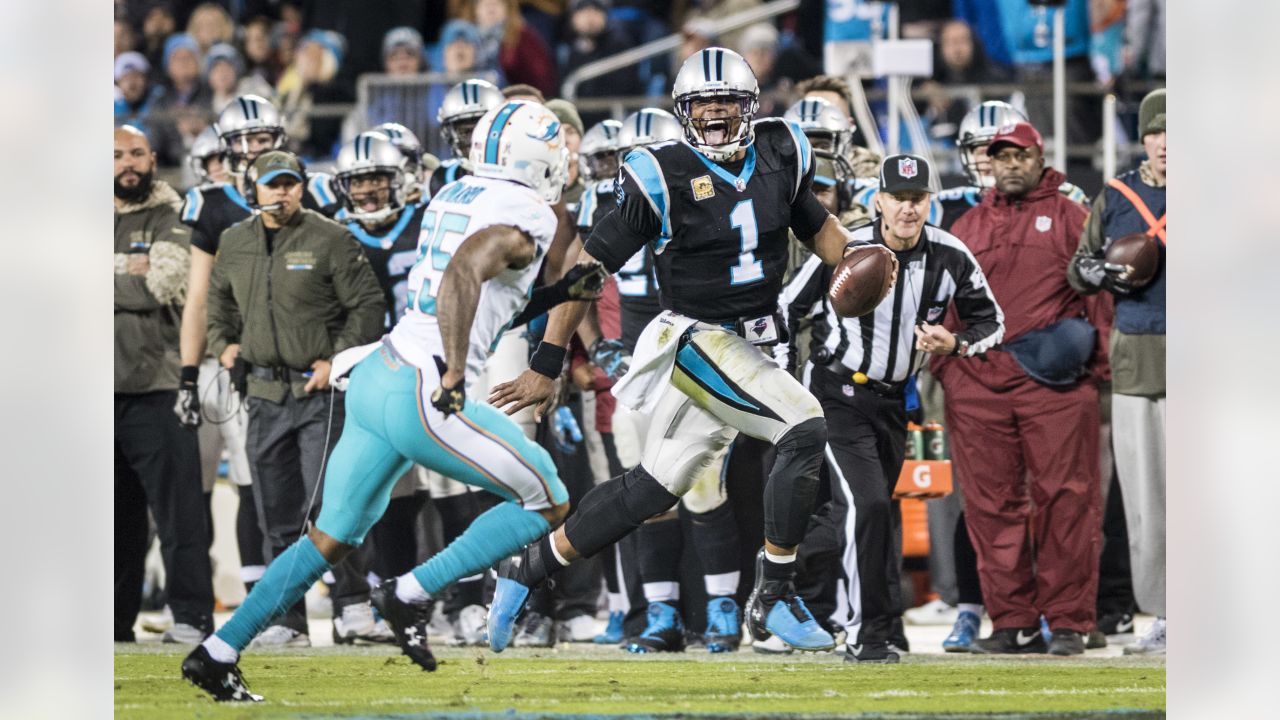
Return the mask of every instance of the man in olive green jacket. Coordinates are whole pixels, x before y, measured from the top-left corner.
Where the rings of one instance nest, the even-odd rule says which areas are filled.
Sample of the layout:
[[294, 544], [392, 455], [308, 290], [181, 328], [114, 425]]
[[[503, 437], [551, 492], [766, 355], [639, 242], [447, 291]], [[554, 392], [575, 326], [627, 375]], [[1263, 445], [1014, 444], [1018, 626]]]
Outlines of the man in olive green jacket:
[[[320, 508], [307, 506], [320, 497], [321, 466], [344, 426], [343, 397], [329, 386], [330, 359], [339, 351], [374, 341], [382, 334], [385, 300], [372, 269], [354, 236], [344, 227], [300, 206], [305, 185], [302, 166], [293, 154], [276, 150], [259, 156], [246, 173], [247, 199], [261, 211], [226, 230], [221, 237], [210, 281], [208, 317], [209, 350], [230, 371], [246, 365], [248, 418], [246, 448], [253, 480], [253, 490], [271, 559], [298, 539], [308, 508], [313, 519]], [[340, 642], [380, 637], [368, 601], [368, 588], [359, 557], [335, 567], [334, 636]], [[300, 602], [263, 633], [256, 642], [264, 646], [309, 646], [304, 604]]]
[[206, 505], [202, 491], [196, 434], [182, 427], [173, 412], [178, 390], [178, 332], [187, 275], [190, 231], [180, 223], [176, 210], [181, 198], [165, 182], [152, 180], [156, 159], [144, 134], [128, 125], [114, 130], [114, 175], [115, 231], [114, 276], [115, 381], [114, 385], [115, 641], [134, 641], [133, 626], [140, 608], [148, 537], [148, 507], [155, 520], [166, 572], [168, 598], [175, 624], [163, 635], [166, 642], [199, 643], [212, 629], [213, 598]]

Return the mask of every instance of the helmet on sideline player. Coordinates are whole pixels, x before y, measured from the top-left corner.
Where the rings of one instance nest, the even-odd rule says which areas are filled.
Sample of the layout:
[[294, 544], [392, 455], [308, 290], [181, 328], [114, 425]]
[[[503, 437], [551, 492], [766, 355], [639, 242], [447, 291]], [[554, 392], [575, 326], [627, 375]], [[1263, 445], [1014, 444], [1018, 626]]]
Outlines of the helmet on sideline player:
[[[341, 148], [338, 154], [335, 169], [335, 184], [348, 217], [361, 222], [374, 224], [379, 223], [401, 210], [405, 205], [408, 158], [400, 151], [388, 136], [379, 131], [368, 131], [359, 135]], [[357, 177], [366, 175], [385, 175], [389, 180], [387, 200], [371, 211], [362, 209], [352, 194], [352, 181]]]
[[475, 176], [509, 180], [533, 188], [551, 205], [558, 202], [567, 180], [568, 151], [559, 118], [542, 104], [529, 101], [508, 101], [483, 114], [473, 132], [469, 159]]
[[428, 172], [423, 166], [423, 160], [425, 152], [419, 138], [412, 131], [402, 124], [391, 122], [386, 122], [374, 127], [371, 131], [383, 133], [391, 142], [405, 157], [406, 163], [405, 167], [406, 173], [405, 184], [407, 193], [411, 195], [415, 193], [425, 180]]
[[[713, 161], [728, 161], [738, 150], [748, 148], [754, 140], [753, 120], [759, 108], [759, 87], [756, 77], [747, 62], [734, 51], [716, 46], [699, 51], [685, 60], [676, 76], [672, 92], [675, 114], [684, 128], [684, 140]], [[694, 102], [725, 100], [737, 103], [738, 116], [695, 119], [692, 113]], [[715, 135], [716, 142], [708, 141], [708, 133]]]
[[617, 174], [618, 164], [619, 139], [622, 129], [622, 123], [612, 119], [606, 119], [592, 126], [582, 137], [579, 149], [580, 174], [588, 181], [596, 181], [610, 179]]
[[437, 114], [437, 119], [442, 137], [454, 153], [454, 157], [465, 163], [468, 162], [469, 149], [471, 145], [471, 135], [479, 119], [493, 108], [503, 103], [505, 99], [501, 91], [490, 82], [480, 79], [468, 79], [454, 86], [445, 94]]
[[223, 161], [225, 152], [222, 141], [215, 126], [211, 125], [201, 132], [193, 142], [187, 160], [188, 165], [197, 179], [197, 184], [201, 185], [216, 182], [209, 171], [207, 164], [210, 159], [217, 159]]
[[626, 117], [622, 122], [622, 128], [619, 138], [619, 156], [625, 156], [626, 152], [635, 147], [662, 142], [683, 139], [684, 130], [680, 122], [673, 114], [659, 108], [643, 108]]
[[[994, 187], [994, 178], [989, 171], [989, 164], [985, 159], [985, 152], [980, 156], [976, 154], [977, 150], [989, 144], [1000, 127], [1020, 122], [1026, 122], [1027, 118], [1013, 106], [1003, 101], [986, 101], [971, 109], [960, 122], [957, 138], [961, 161], [970, 182], [975, 186], [985, 188]], [[984, 166], [988, 169], [985, 175], [982, 170]]]
[[[246, 94], [233, 99], [221, 112], [216, 123], [219, 135], [223, 141], [229, 172], [235, 175], [243, 175], [251, 162], [263, 152], [282, 148], [287, 137], [279, 111], [271, 102], [258, 95]], [[265, 133], [269, 136], [269, 140], [260, 136]]]
[[847, 115], [824, 98], [812, 97], [802, 99], [789, 108], [784, 115], [784, 119], [795, 122], [809, 139], [814, 150], [823, 150], [846, 158], [850, 150], [854, 128]]

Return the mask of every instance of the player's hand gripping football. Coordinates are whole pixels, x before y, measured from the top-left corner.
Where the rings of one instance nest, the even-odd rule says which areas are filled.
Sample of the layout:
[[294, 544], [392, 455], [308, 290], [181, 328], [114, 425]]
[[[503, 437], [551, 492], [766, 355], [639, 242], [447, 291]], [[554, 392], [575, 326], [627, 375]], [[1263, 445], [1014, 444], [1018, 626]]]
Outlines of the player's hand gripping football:
[[1127, 282], [1134, 268], [1129, 265], [1119, 265], [1107, 262], [1104, 257], [1083, 257], [1076, 260], [1078, 272], [1084, 281], [1095, 287], [1106, 290], [1118, 296], [1126, 296], [1134, 293], [1134, 288]]
[[447, 417], [454, 413], [462, 412], [465, 404], [465, 377], [460, 373], [454, 374], [450, 372], [446, 363], [441, 357], [435, 355], [434, 359], [441, 378], [440, 386], [433, 392], [431, 399], [432, 406], [443, 415]]
[[500, 384], [494, 387], [489, 398], [489, 403], [507, 414], [512, 415], [526, 407], [533, 406], [535, 421], [540, 421], [554, 407], [554, 401], [558, 394], [559, 378], [554, 380], [533, 370], [526, 370], [513, 381]]

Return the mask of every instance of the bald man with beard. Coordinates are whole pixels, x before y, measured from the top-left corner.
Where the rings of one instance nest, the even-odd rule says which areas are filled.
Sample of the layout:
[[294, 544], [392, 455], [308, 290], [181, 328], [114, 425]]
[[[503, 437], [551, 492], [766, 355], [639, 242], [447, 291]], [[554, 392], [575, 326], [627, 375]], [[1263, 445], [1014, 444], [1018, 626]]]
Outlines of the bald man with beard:
[[167, 579], [168, 601], [175, 623], [164, 635], [164, 642], [197, 643], [212, 631], [213, 598], [209, 552], [210, 531], [201, 483], [195, 432], [182, 427], [174, 413], [179, 377], [178, 339], [189, 261], [190, 229], [180, 223], [177, 210], [182, 200], [170, 186], [153, 178], [156, 160], [146, 135], [129, 125], [114, 131], [114, 315], [115, 342], [114, 371], [115, 641], [133, 642], [133, 626], [140, 608], [145, 558], [148, 547], [148, 508], [155, 519]]

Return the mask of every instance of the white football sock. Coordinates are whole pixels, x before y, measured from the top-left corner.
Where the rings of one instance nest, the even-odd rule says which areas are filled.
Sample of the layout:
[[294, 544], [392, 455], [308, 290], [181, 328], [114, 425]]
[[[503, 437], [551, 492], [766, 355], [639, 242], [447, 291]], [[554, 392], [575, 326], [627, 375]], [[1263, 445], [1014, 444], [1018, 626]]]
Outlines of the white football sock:
[[643, 584], [643, 592], [646, 599], [649, 603], [658, 602], [665, 602], [672, 603], [679, 600], [680, 594], [679, 582], [653, 582]]
[[413, 574], [410, 572], [398, 577], [395, 591], [397, 598], [406, 603], [416, 604], [425, 602], [431, 598], [430, 594], [425, 590], [421, 584]]
[[201, 643], [215, 661], [223, 663], [237, 663], [239, 654], [227, 643], [216, 635], [211, 635]]
[[740, 581], [740, 570], [726, 573], [711, 575], [704, 575], [704, 584], [708, 597], [714, 597], [731, 596], [736, 594]]

